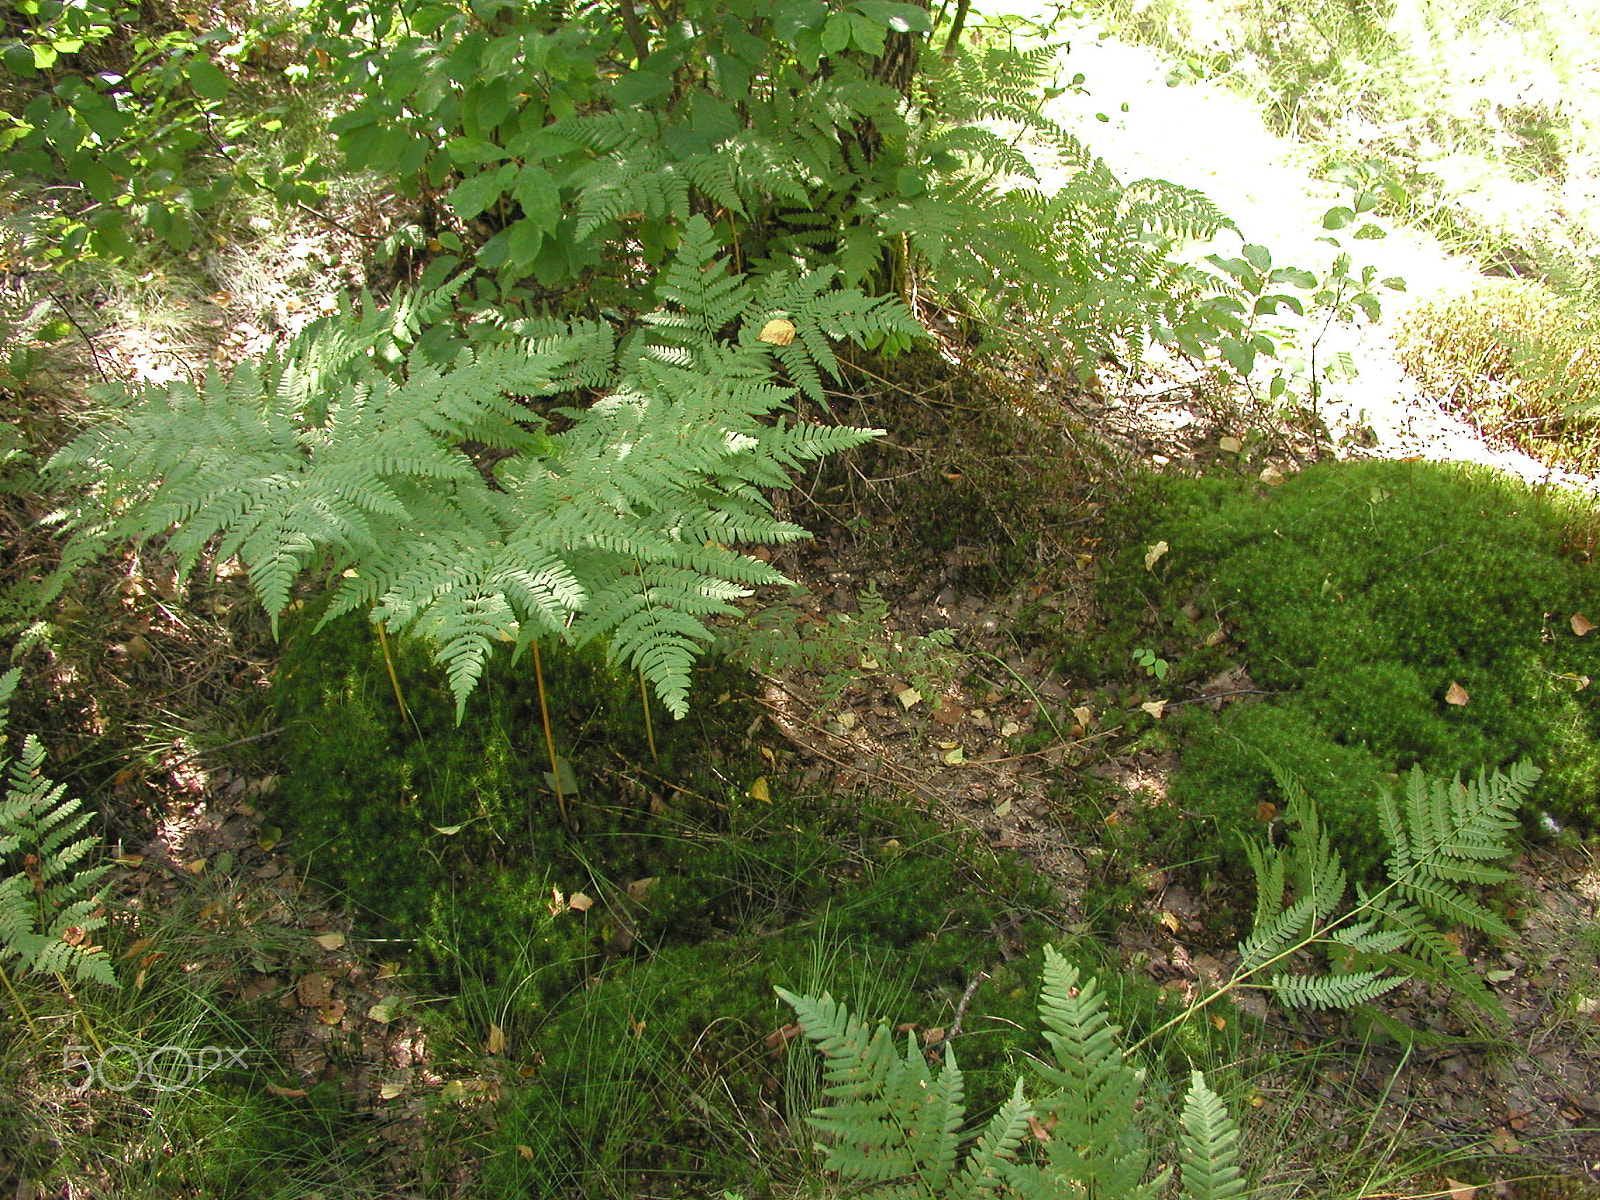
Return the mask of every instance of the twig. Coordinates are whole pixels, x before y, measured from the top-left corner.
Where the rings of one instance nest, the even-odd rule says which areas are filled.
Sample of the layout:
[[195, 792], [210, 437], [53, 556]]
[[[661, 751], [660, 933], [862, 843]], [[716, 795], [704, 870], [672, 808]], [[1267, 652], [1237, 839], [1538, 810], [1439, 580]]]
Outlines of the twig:
[[946, 1041], [952, 1040], [960, 1034], [964, 1018], [969, 1005], [979, 987], [990, 978], [987, 972], [979, 971], [968, 984], [958, 1004], [954, 1018], [946, 1034]]
[[268, 738], [282, 732], [285, 727], [278, 727], [264, 732], [218, 745], [197, 750], [167, 765], [165, 769], [171, 770], [201, 756], [233, 748]]

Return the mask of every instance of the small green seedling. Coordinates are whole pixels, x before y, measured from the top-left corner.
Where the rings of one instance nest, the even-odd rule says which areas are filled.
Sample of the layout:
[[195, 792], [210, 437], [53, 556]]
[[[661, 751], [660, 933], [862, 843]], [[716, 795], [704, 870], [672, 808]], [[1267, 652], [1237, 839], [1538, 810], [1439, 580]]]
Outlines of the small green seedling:
[[1159, 681], [1164, 681], [1169, 673], [1171, 665], [1168, 661], [1158, 656], [1154, 650], [1147, 648], [1139, 648], [1132, 651], [1132, 657], [1135, 663], [1144, 669], [1146, 674], [1155, 678]]

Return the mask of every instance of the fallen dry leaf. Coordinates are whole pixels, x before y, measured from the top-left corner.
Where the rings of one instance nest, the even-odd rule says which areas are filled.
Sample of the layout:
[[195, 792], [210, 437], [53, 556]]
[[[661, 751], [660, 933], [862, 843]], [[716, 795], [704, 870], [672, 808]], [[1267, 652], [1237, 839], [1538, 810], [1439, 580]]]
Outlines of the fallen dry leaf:
[[922, 693], [917, 689], [908, 687], [896, 694], [896, 698], [905, 709], [909, 710], [922, 700]]
[[757, 778], [749, 785], [748, 794], [750, 798], [765, 803], [771, 803], [770, 792], [768, 782], [765, 775]]
[[504, 1032], [497, 1024], [490, 1022], [489, 1032], [484, 1045], [485, 1053], [489, 1055], [502, 1055], [506, 1048], [507, 1040]]
[[1465, 706], [1470, 699], [1469, 694], [1459, 683], [1452, 681], [1447, 690], [1445, 697], [1446, 703], [1457, 706]]
[[1581, 637], [1585, 635], [1596, 627], [1587, 618], [1583, 613], [1576, 613], [1570, 619], [1570, 625], [1575, 635]]
[[322, 1007], [319, 1012], [319, 1018], [323, 1024], [331, 1026], [339, 1024], [342, 1020], [346, 1012], [346, 1006], [342, 1001], [333, 1000], [328, 1004]]
[[296, 986], [296, 996], [302, 1006], [310, 1008], [321, 1008], [327, 1004], [331, 996], [331, 982], [327, 976], [319, 973], [314, 973], [301, 977]]
[[1224, 435], [1219, 440], [1219, 447], [1222, 451], [1230, 453], [1239, 453], [1242, 449], [1242, 442], [1239, 438], [1229, 435]]
[[345, 935], [341, 932], [333, 931], [316, 936], [314, 940], [325, 950], [334, 951], [342, 948], [345, 943]]
[[397, 1083], [386, 1083], [381, 1086], [379, 1090], [379, 1095], [380, 1099], [387, 1100], [393, 1099], [401, 1095], [405, 1090], [405, 1085]]
[[1161, 718], [1168, 702], [1164, 699], [1159, 700], [1145, 702], [1140, 705], [1141, 709], [1157, 719]]
[[1277, 468], [1268, 464], [1259, 474], [1260, 481], [1274, 487], [1284, 482], [1286, 476]]
[[1477, 1185], [1472, 1185], [1447, 1177], [1445, 1183], [1450, 1189], [1449, 1195], [1451, 1200], [1474, 1200], [1478, 1190]]
[[766, 322], [758, 335], [758, 339], [767, 343], [780, 346], [788, 346], [793, 342], [796, 335], [796, 327], [791, 321], [781, 318], [774, 318]]
[[269, 1093], [282, 1098], [303, 1098], [309, 1093], [304, 1089], [282, 1087], [269, 1082], [264, 1084]]
[[593, 907], [595, 901], [582, 892], [572, 894], [568, 901], [568, 907], [581, 913], [585, 913]]
[[1170, 549], [1168, 542], [1161, 540], [1148, 547], [1143, 560], [1147, 570], [1152, 570], [1155, 563], [1161, 559]]

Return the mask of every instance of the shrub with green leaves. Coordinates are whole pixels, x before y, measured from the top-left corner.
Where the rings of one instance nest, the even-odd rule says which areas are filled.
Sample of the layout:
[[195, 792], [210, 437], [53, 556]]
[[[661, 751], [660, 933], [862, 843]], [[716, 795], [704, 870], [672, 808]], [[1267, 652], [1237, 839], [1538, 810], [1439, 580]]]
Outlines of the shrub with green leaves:
[[[824, 1054], [824, 1088], [829, 1101], [811, 1114], [810, 1123], [825, 1136], [826, 1167], [861, 1185], [870, 1197], [972, 1198], [1013, 1194], [1045, 1200], [1079, 1195], [1134, 1200], [1149, 1200], [1166, 1192], [1170, 1169], [1151, 1175], [1148, 1144], [1141, 1119], [1144, 1073], [1128, 1065], [1108, 1016], [1103, 991], [1051, 947], [1047, 947], [1039, 1015], [1055, 1061], [1040, 1064], [1039, 1073], [1052, 1090], [1031, 1102], [1019, 1078], [1009, 1098], [978, 1131], [967, 1130], [963, 1079], [953, 1048], [946, 1042], [942, 1067], [933, 1071], [914, 1034], [908, 1034], [904, 1054], [897, 1053], [889, 1024], [869, 1027], [826, 993], [820, 999], [777, 990], [794, 1009], [804, 1034]], [[1192, 1200], [1218, 1200], [1243, 1194], [1247, 1185], [1238, 1157], [1238, 1129], [1199, 1072], [1194, 1072], [1183, 1110], [1180, 1144], [1182, 1194]]]
[[[1566, 533], [1593, 520], [1588, 502], [1474, 467], [1418, 462], [1319, 464], [1272, 488], [1251, 482], [1167, 481], [1134, 514], [1129, 548], [1109, 573], [1103, 593], [1112, 612], [1159, 611], [1160, 648], [1189, 673], [1176, 683], [1191, 683], [1238, 665], [1270, 696], [1231, 703], [1216, 715], [1193, 706], [1179, 717], [1191, 744], [1173, 788], [1176, 805], [1207, 820], [1201, 844], [1231, 859], [1239, 834], [1253, 828], [1261, 802], [1275, 802], [1271, 763], [1291, 768], [1319, 797], [1326, 826], [1361, 873], [1378, 865], [1373, 780], [1418, 766], [1439, 776], [1527, 758], [1545, 772], [1523, 810], [1591, 824], [1600, 819], [1600, 718], [1593, 638], [1575, 618], [1600, 611], [1600, 574]], [[1150, 570], [1143, 563], [1144, 548], [1160, 539], [1172, 547]], [[1149, 641], [1153, 631], [1129, 627], [1126, 640]]]
[[[270, 32], [265, 18], [254, 19], [243, 28], [200, 31], [200, 20], [169, 5], [145, 5], [123, 0], [42, 0], [14, 5], [0, 39], [0, 159], [9, 189], [23, 200], [24, 243], [48, 262], [58, 264], [81, 258], [125, 259], [146, 238], [185, 252], [199, 239], [205, 218], [242, 178], [230, 156], [243, 140], [281, 126], [284, 108], [257, 96], [248, 113], [232, 112], [228, 103], [243, 64]], [[285, 199], [306, 196], [305, 185], [293, 174], [273, 181]]]
[[[323, 2], [316, 44], [356, 101], [333, 125], [350, 165], [382, 172], [424, 204], [411, 241], [472, 260], [497, 276], [500, 294], [558, 302], [654, 304], [635, 262], [657, 265], [669, 255], [695, 213], [710, 218], [724, 247], [755, 271], [794, 264], [837, 267], [844, 283], [909, 295], [916, 290], [1016, 331], [1015, 344], [1056, 348], [1088, 361], [1118, 348], [1136, 355], [1146, 336], [1179, 328], [1202, 343], [1219, 332], [1192, 303], [1216, 278], [1182, 275], [1165, 256], [1176, 240], [1209, 238], [1230, 223], [1203, 195], [1156, 179], [1124, 185], [1086, 147], [1038, 114], [1054, 70], [1055, 47], [1020, 50], [1000, 36], [972, 49], [947, 30], [942, 54], [927, 53], [934, 20], [925, 5], [887, 0], [681, 1], [645, 8], [527, 6], [494, 0], [462, 7], [408, 0], [367, 31], [362, 10]], [[1068, 179], [1056, 194], [1005, 186], [1007, 177], [1037, 185], [1039, 173], [1015, 140], [995, 131], [1001, 121], [1027, 133], [1061, 157]], [[882, 345], [903, 348], [904, 338], [884, 330]]]
[[[774, 357], [805, 391], [820, 396], [822, 376], [837, 373], [829, 339], [921, 331], [902, 303], [831, 286], [832, 272], [772, 273], [759, 280], [730, 273], [717, 258], [710, 223], [696, 217], [658, 287], [666, 305], [619, 341], [611, 325], [586, 320], [451, 324], [451, 289], [408, 297], [389, 310], [369, 304], [317, 323], [279, 352], [194, 384], [101, 392], [113, 415], [50, 460], [54, 479], [77, 488], [64, 572], [115, 543], [163, 536], [185, 571], [238, 556], [274, 622], [289, 604], [296, 579], [309, 574], [332, 591], [324, 622], [354, 610], [431, 642], [448, 673], [459, 717], [492, 649], [503, 643], [520, 653], [537, 639], [604, 640], [612, 656], [639, 669], [675, 716], [687, 710], [689, 666], [712, 636], [704, 622], [758, 585], [783, 581], [774, 567], [730, 547], [741, 543], [793, 541], [805, 531], [773, 516], [762, 489], [788, 486], [792, 467], [875, 436], [870, 430], [787, 421], [779, 415], [794, 393], [776, 379]], [[602, 397], [585, 407], [564, 406], [587, 391]]]

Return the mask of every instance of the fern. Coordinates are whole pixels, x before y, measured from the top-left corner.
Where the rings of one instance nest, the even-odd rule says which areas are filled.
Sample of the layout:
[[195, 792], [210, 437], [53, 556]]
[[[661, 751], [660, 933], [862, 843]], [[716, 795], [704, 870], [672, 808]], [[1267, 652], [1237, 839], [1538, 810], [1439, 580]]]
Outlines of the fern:
[[[795, 1009], [800, 1027], [824, 1057], [823, 1085], [829, 1103], [811, 1113], [810, 1124], [828, 1138], [823, 1148], [828, 1169], [869, 1186], [863, 1194], [878, 1200], [900, 1197], [946, 1200], [1015, 1196], [1031, 1200], [1135, 1200], [1156, 1195], [1166, 1184], [1167, 1171], [1146, 1180], [1148, 1160], [1138, 1123], [1143, 1075], [1126, 1065], [1095, 980], [1086, 980], [1051, 947], [1047, 947], [1040, 1016], [1057, 1063], [1042, 1070], [1055, 1089], [1036, 1105], [1028, 1101], [1020, 1078], [1009, 1098], [979, 1131], [963, 1133], [962, 1079], [952, 1047], [946, 1044], [941, 1068], [933, 1073], [911, 1034], [901, 1056], [887, 1024], [871, 1029], [830, 996], [800, 997], [778, 988], [778, 995]], [[1191, 1200], [1226, 1200], [1244, 1190], [1238, 1163], [1238, 1129], [1197, 1071], [1184, 1108], [1182, 1147], [1184, 1189]], [[1042, 1151], [1030, 1135], [1039, 1114], [1055, 1117]]]
[[1181, 1175], [1184, 1188], [1193, 1200], [1227, 1200], [1245, 1193], [1246, 1183], [1238, 1163], [1239, 1132], [1221, 1101], [1207, 1086], [1201, 1072], [1192, 1072], [1190, 1090], [1184, 1104], [1181, 1137], [1182, 1158]]
[[[496, 645], [522, 650], [540, 638], [606, 639], [612, 656], [638, 667], [674, 715], [687, 710], [690, 665], [712, 638], [707, 622], [757, 585], [784, 582], [778, 571], [730, 546], [800, 539], [803, 529], [773, 517], [762, 489], [788, 487], [792, 469], [875, 436], [875, 431], [797, 423], [782, 416], [795, 392], [777, 379], [774, 354], [803, 390], [820, 397], [822, 377], [838, 374], [830, 339], [921, 332], [904, 305], [835, 286], [830, 272], [749, 278], [728, 272], [708, 222], [695, 216], [658, 285], [664, 305], [621, 341], [597, 322], [530, 321], [429, 325], [451, 311], [450, 290], [406, 297], [386, 310], [368, 301], [312, 326], [279, 353], [194, 384], [101, 393], [113, 415], [54, 456], [49, 469], [80, 492], [65, 517], [75, 530], [64, 572], [116, 542], [164, 536], [185, 571], [237, 555], [276, 624], [298, 580], [313, 575], [334, 590], [323, 621], [362, 608], [390, 629], [430, 638], [461, 712]], [[548, 407], [592, 387], [607, 393], [587, 407], [555, 408], [566, 427], [553, 425]], [[761, 333], [781, 312], [795, 329], [793, 345], [779, 346]]]
[[[1514, 878], [1495, 862], [1509, 856], [1508, 835], [1517, 827], [1512, 814], [1540, 775], [1538, 768], [1521, 763], [1468, 782], [1429, 779], [1416, 767], [1407, 777], [1403, 799], [1390, 791], [1379, 800], [1379, 818], [1390, 849], [1387, 885], [1373, 894], [1358, 888], [1355, 903], [1346, 908], [1347, 885], [1341, 861], [1318, 823], [1315, 807], [1292, 780], [1279, 776], [1288, 797], [1286, 819], [1295, 826], [1286, 847], [1248, 847], [1259, 890], [1252, 934], [1239, 946], [1240, 962], [1228, 989], [1263, 971], [1282, 1002], [1293, 1007], [1349, 1007], [1371, 1001], [1416, 975], [1449, 985], [1487, 1012], [1497, 1012], [1499, 1003], [1441, 927], [1467, 926], [1494, 937], [1512, 938], [1510, 926], [1459, 885], [1494, 885]], [[1330, 971], [1293, 974], [1281, 968], [1285, 961], [1315, 944], [1328, 950]]]
[[[102, 894], [96, 887], [110, 866], [83, 866], [97, 844], [93, 837], [79, 837], [94, 814], [79, 812], [80, 800], [65, 798], [65, 786], [52, 783], [41, 774], [46, 752], [35, 736], [28, 735], [16, 760], [0, 752], [0, 769], [7, 777], [4, 798], [0, 800], [0, 964], [15, 960], [27, 971], [49, 973], [116, 986], [116, 980], [108, 955], [87, 936], [105, 925]], [[15, 667], [0, 677], [0, 736], [5, 730], [5, 707], [14, 692], [20, 673]]]

